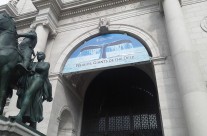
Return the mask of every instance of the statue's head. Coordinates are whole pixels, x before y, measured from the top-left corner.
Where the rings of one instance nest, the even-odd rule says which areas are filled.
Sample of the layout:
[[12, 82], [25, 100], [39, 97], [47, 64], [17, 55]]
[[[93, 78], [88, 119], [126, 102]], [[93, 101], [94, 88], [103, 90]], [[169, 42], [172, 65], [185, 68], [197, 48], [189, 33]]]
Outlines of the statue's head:
[[37, 52], [37, 60], [40, 61], [45, 59], [45, 57], [46, 57], [44, 52]]
[[15, 31], [16, 29], [14, 20], [12, 18], [14, 17], [9, 16], [7, 13], [3, 12], [4, 13], [0, 13], [0, 30], [6, 30], [10, 29], [11, 31]]

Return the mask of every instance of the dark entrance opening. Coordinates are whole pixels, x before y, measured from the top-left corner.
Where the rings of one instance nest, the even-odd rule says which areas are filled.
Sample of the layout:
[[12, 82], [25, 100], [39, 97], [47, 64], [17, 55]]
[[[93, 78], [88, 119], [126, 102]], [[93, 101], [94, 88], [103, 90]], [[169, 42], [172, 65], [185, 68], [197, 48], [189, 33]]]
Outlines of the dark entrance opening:
[[85, 96], [83, 114], [82, 127], [81, 136], [163, 136], [162, 129], [159, 107], [157, 92], [156, 86], [151, 78], [143, 71], [135, 67], [126, 67], [124, 68], [118, 68], [114, 69], [106, 70], [99, 74], [92, 82], [88, 88]]

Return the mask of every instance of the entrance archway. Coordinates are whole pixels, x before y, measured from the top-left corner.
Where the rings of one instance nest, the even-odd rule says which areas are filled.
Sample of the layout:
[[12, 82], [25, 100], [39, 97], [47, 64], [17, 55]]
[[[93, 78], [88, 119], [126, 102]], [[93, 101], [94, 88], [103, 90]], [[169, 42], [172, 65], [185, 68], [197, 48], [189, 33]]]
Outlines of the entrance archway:
[[[142, 30], [128, 26], [114, 27], [118, 25], [111, 25], [109, 34], [122, 34], [122, 36], [134, 38], [134, 40], [128, 39], [131, 41], [137, 40], [138, 44], [131, 42], [127, 42], [126, 38], [121, 38], [110, 42], [110, 38], [98, 37], [100, 36], [97, 30], [93, 30], [88, 33], [81, 36], [72, 42], [62, 54], [58, 61], [54, 71], [60, 71], [62, 68], [62, 72], [66, 78], [75, 80], [70, 80], [77, 93], [84, 97], [85, 96], [81, 134], [81, 136], [101, 136], [105, 135], [112, 136], [125, 136], [132, 135], [137, 136], [141, 135], [154, 136], [163, 136], [161, 124], [159, 106], [157, 91], [153, 66], [150, 57], [159, 58], [160, 54], [156, 44], [150, 36]], [[111, 82], [116, 81], [121, 85], [125, 83], [126, 85], [119, 88], [123, 90], [117, 91], [111, 91], [116, 89], [111, 83], [109, 88], [105, 88], [105, 90], [110, 90], [110, 87], [114, 89], [110, 91], [120, 95], [114, 99], [109, 91], [104, 91], [104, 86], [100, 84], [100, 88], [97, 88], [98, 92], [104, 95], [99, 95], [96, 91], [92, 91], [91, 87], [98, 85], [99, 78], [104, 72], [107, 75], [105, 80], [112, 79]], [[113, 72], [109, 75], [107, 71], [114, 71], [118, 70], [120, 75], [124, 74], [127, 78], [123, 79], [124, 83], [120, 81], [121, 77], [113, 78]], [[150, 76], [141, 70], [145, 62], [152, 66], [146, 67], [151, 69]], [[110, 70], [106, 70], [97, 76], [88, 88], [88, 85], [96, 74], [105, 69], [111, 68]], [[144, 51], [137, 52], [130, 52], [129, 50], [136, 50], [139, 45], [146, 51]], [[96, 64], [107, 64], [114, 62], [114, 64], [95, 67]], [[132, 67], [126, 67], [130, 65], [138, 65], [139, 69]], [[126, 60], [126, 55], [131, 55], [130, 61]], [[98, 43], [105, 39], [109, 39], [109, 42]], [[106, 107], [104, 111], [103, 110], [102, 101], [104, 101]], [[116, 126], [117, 122], [121, 122], [121, 127]], [[124, 125], [128, 121], [128, 125], [125, 129]], [[125, 66], [124, 68], [111, 69], [117, 67], [122, 67]], [[145, 52], [145, 55], [139, 55], [144, 52]], [[134, 82], [134, 86], [129, 83]], [[115, 105], [110, 105], [113, 101]], [[127, 93], [126, 90], [132, 90]], [[130, 48], [127, 47], [131, 44], [134, 46], [129, 46]], [[116, 29], [120, 27], [120, 31]], [[124, 50], [128, 50], [127, 54]], [[143, 57], [145, 59], [138, 60]], [[120, 63], [125, 61], [128, 63]], [[143, 102], [143, 106], [139, 104]], [[93, 39], [97, 42], [92, 42]], [[122, 51], [118, 53], [119, 49]], [[125, 70], [124, 72], [120, 72], [120, 71]], [[131, 76], [126, 75], [130, 75], [128, 72], [130, 72]], [[110, 98], [105, 96], [111, 96]], [[91, 98], [94, 101], [90, 101]], [[100, 112], [97, 112], [99, 108]], [[110, 129], [114, 127], [116, 129]], [[122, 101], [125, 100], [125, 103]]]
[[[159, 107], [158, 96], [156, 86], [153, 79], [153, 74], [150, 75], [138, 68], [134, 67], [123, 67], [114, 69], [106, 70], [101, 73], [92, 81], [87, 90], [85, 96], [83, 114], [82, 127], [81, 136], [144, 136], [163, 136], [162, 129]], [[147, 64], [149, 68], [152, 64]]]
[[73, 134], [73, 119], [71, 114], [68, 110], [64, 110], [64, 112], [63, 110], [60, 117], [60, 121], [58, 129], [58, 136], [67, 136], [65, 135], [69, 136], [72, 136]]

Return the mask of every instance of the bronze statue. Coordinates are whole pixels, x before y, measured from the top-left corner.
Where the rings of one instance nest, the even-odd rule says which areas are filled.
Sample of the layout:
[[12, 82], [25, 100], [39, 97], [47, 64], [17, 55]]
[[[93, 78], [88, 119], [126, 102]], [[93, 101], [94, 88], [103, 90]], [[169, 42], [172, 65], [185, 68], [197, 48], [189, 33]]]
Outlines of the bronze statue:
[[0, 115], [2, 115], [6, 100], [9, 95], [11, 95], [11, 90], [13, 89], [9, 88], [9, 84], [11, 77], [12, 72], [14, 69], [16, 65], [21, 58], [20, 54], [17, 48], [18, 43], [17, 40], [18, 36], [16, 30], [15, 23], [11, 17], [7, 14], [5, 13], [1, 13], [0, 16]]
[[18, 37], [25, 37], [21, 43], [19, 45], [19, 49], [23, 57], [23, 61], [16, 66], [20, 66], [27, 70], [29, 65], [31, 61], [34, 61], [31, 58], [32, 54], [35, 57], [34, 49], [37, 43], [37, 35], [34, 29], [30, 30], [28, 33], [22, 34], [18, 34]]
[[[42, 116], [43, 109], [42, 104], [44, 100], [52, 101], [52, 87], [49, 81], [48, 76], [49, 69], [50, 65], [48, 62], [44, 62], [45, 54], [42, 52], [37, 53], [38, 62], [33, 62], [34, 58], [31, 58], [32, 54], [35, 58], [35, 54], [33, 50], [36, 45], [37, 41], [37, 37], [36, 32], [32, 30], [25, 34], [17, 34], [16, 30], [15, 23], [12, 18], [8, 14], [4, 13], [0, 13], [0, 115], [2, 115], [5, 104], [8, 97], [12, 95], [12, 90], [14, 87], [18, 89], [18, 99], [17, 106], [20, 110], [19, 114], [15, 118], [16, 121], [29, 122], [31, 127], [36, 128], [36, 123], [42, 121], [43, 117]], [[18, 43], [17, 39], [20, 37], [25, 37], [23, 41], [19, 45], [18, 49]]]
[[46, 55], [42, 52], [38, 52], [37, 55], [38, 62], [34, 62], [30, 64], [29, 70], [34, 72], [27, 74], [21, 77], [18, 84], [19, 88], [17, 93], [18, 97], [17, 106], [20, 110], [19, 114], [16, 117], [16, 121], [26, 122], [30, 123], [30, 127], [36, 128], [36, 122], [39, 122], [43, 120], [42, 114], [43, 110], [42, 104], [44, 100], [51, 101], [52, 101], [52, 88], [48, 78], [48, 73], [50, 65], [48, 62], [44, 62], [45, 56]]
[[[16, 31], [16, 28], [15, 23], [12, 18], [6, 13], [0, 13], [0, 115], [2, 115], [3, 111], [6, 101], [6, 99], [12, 95], [12, 89], [11, 85], [14, 85], [16, 80], [18, 79], [21, 74], [23, 74], [22, 71], [18, 71], [16, 67], [18, 62], [20, 64], [17, 66], [21, 66], [26, 70], [31, 60], [31, 55], [35, 53], [34, 52], [33, 50], [37, 42], [37, 38], [36, 33], [32, 29], [29, 33], [25, 34], [22, 34], [18, 35]], [[18, 37], [26, 37], [20, 45], [20, 51], [18, 48], [18, 40], [17, 42]]]

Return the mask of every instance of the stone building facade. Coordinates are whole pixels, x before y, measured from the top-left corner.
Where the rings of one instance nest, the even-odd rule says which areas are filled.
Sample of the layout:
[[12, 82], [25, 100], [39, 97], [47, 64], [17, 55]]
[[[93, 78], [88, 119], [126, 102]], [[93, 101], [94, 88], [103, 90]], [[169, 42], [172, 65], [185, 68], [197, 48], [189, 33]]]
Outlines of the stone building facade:
[[[87, 103], [92, 104], [85, 99], [95, 98], [95, 92], [91, 98], [89, 92], [91, 84], [96, 83], [97, 77], [106, 71], [115, 70], [121, 75], [122, 68], [126, 75], [130, 75], [131, 71], [135, 68], [140, 70], [149, 76], [155, 86], [156, 111], [158, 118], [159, 136], [206, 136], [207, 132], [207, 90], [206, 86], [207, 80], [207, 1], [205, 0], [30, 0], [21, 0], [16, 3], [9, 3], [0, 6], [0, 12], [4, 11], [15, 17], [18, 33], [26, 32], [30, 27], [36, 29], [38, 40], [35, 51], [44, 51], [46, 54], [46, 61], [50, 62], [51, 67], [49, 77], [52, 84], [54, 100], [50, 103], [44, 102], [44, 120], [38, 124], [38, 131], [50, 136], [86, 136], [87, 130], [87, 122], [82, 121], [87, 117]], [[70, 74], [61, 73], [69, 56], [81, 45], [89, 40], [101, 35], [99, 26], [101, 17], [109, 20], [108, 33], [125, 34], [133, 37], [142, 43], [151, 55], [150, 63], [134, 64], [105, 68], [83, 72], [77, 72]], [[16, 96], [12, 96], [8, 106], [5, 110], [5, 116], [14, 115], [18, 112], [15, 106]], [[131, 123], [129, 133], [136, 135], [135, 128], [135, 124]], [[111, 78], [110, 74], [105, 74], [104, 79]], [[109, 127], [104, 133], [110, 135]], [[133, 77], [141, 82], [138, 75]], [[146, 116], [140, 114], [141, 121]], [[150, 119], [147, 119], [147, 125], [150, 125]], [[140, 128], [140, 130], [149, 130], [146, 128]], [[111, 118], [108, 118], [107, 123], [109, 123]], [[135, 115], [129, 117], [135, 118]], [[142, 121], [140, 125], [144, 125]], [[98, 134], [93, 135], [98, 136]]]

